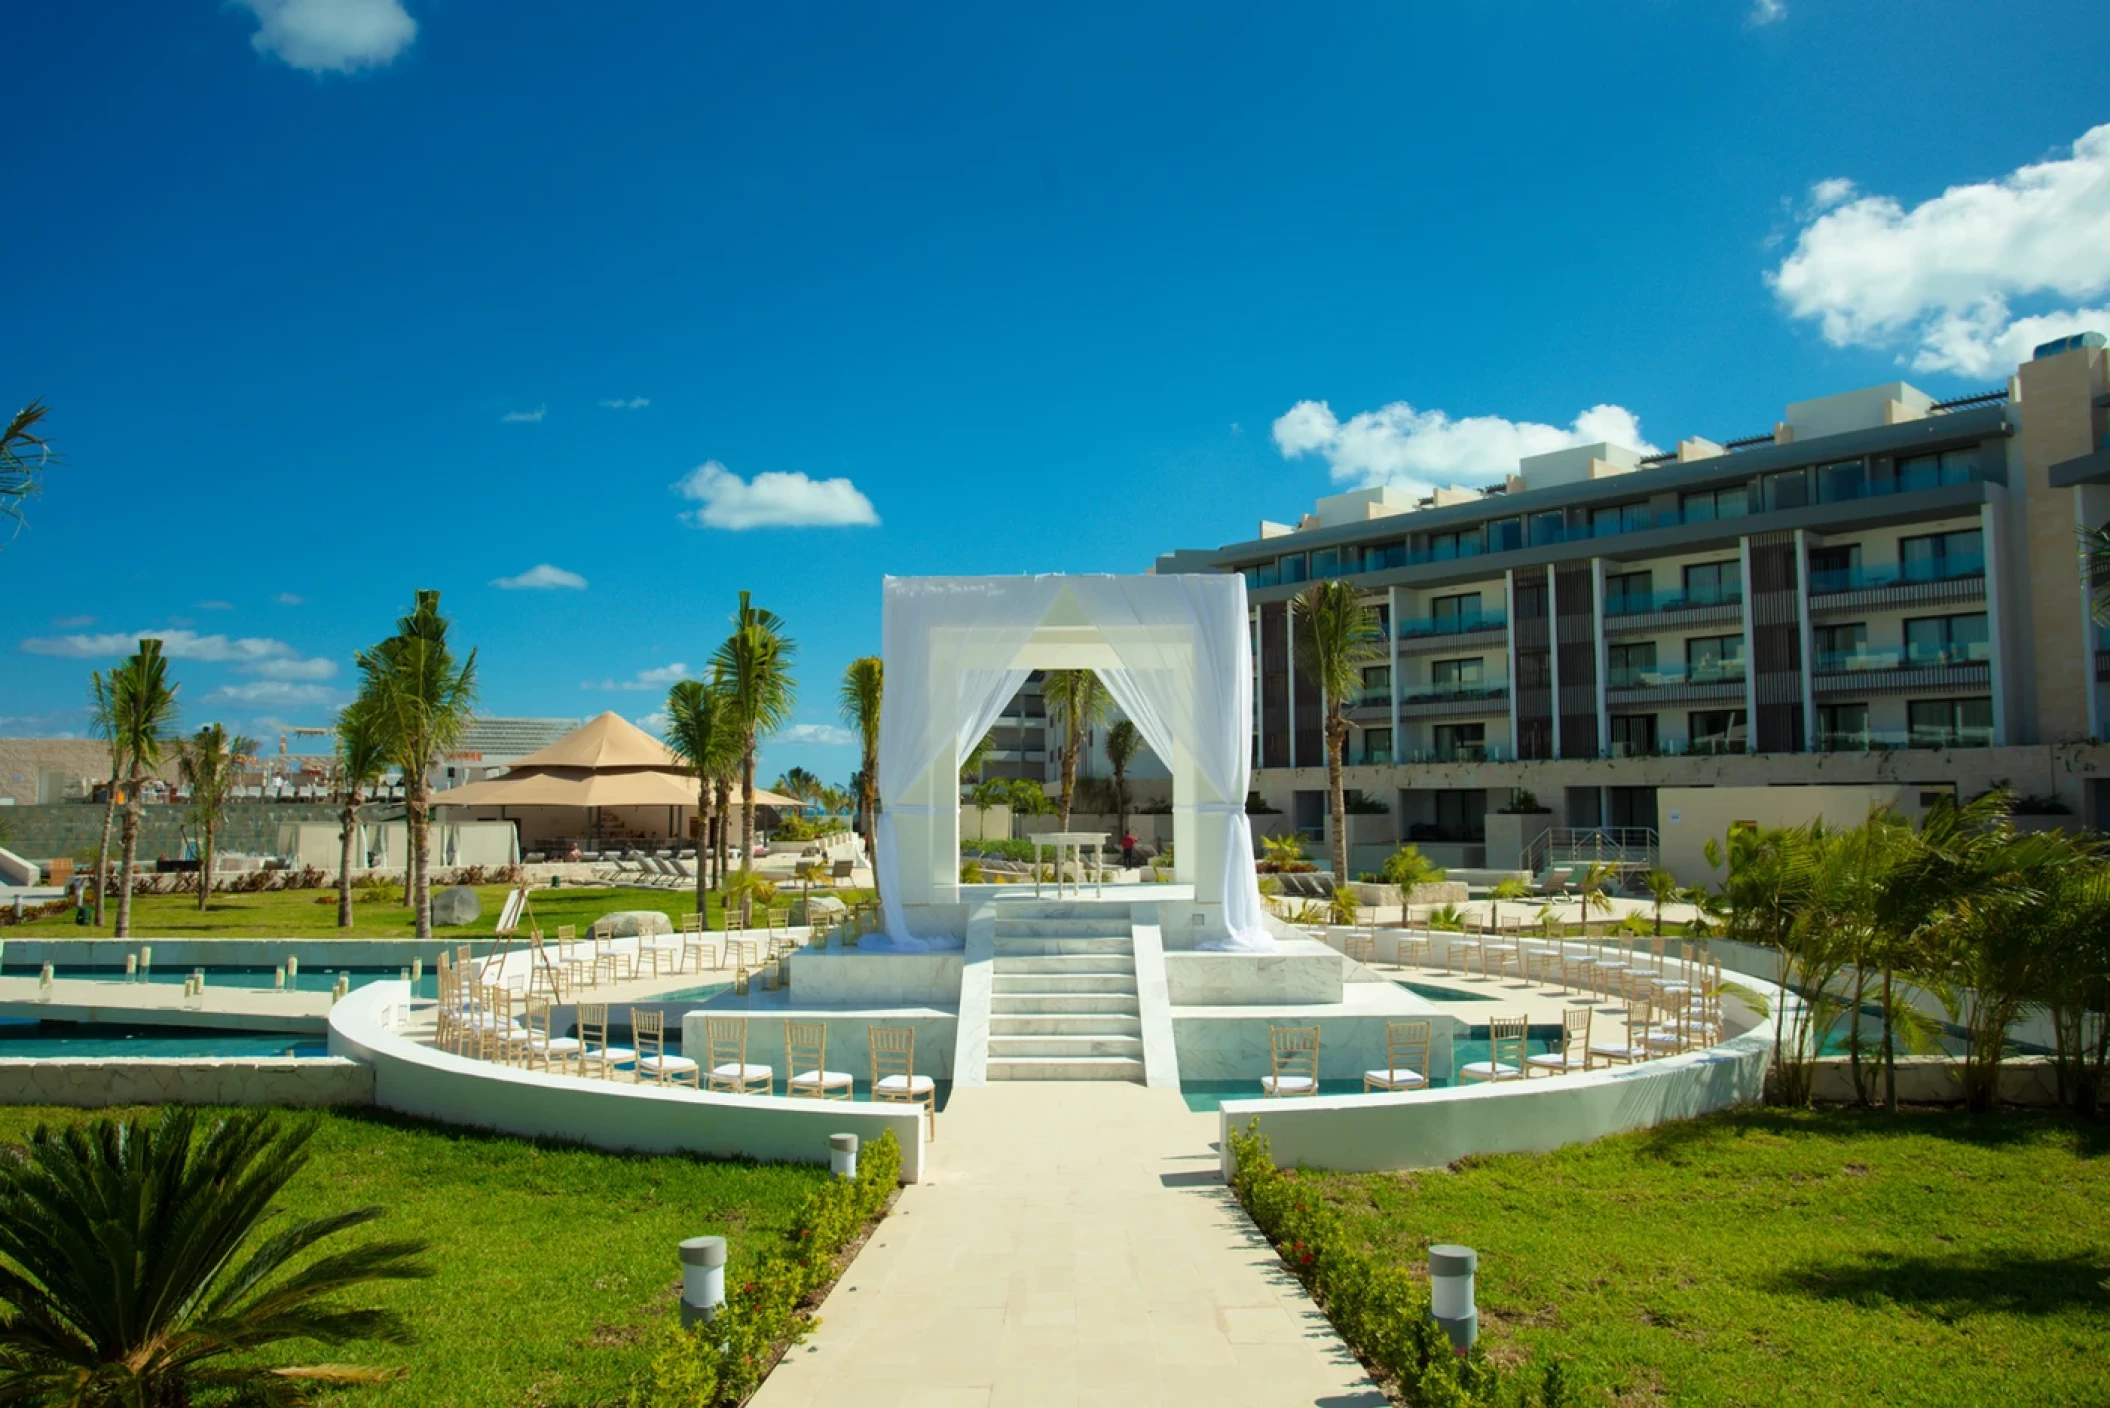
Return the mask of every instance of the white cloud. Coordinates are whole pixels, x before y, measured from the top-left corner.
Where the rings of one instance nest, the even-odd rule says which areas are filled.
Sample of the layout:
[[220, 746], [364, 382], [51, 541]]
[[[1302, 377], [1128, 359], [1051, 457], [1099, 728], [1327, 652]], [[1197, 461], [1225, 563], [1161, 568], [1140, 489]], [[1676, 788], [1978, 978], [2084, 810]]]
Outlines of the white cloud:
[[847, 746], [855, 741], [850, 731], [840, 726], [822, 723], [802, 723], [790, 726], [773, 735], [770, 741], [781, 743], [809, 744], [829, 746]]
[[1836, 177], [1818, 181], [1811, 186], [1809, 194], [1809, 204], [1812, 212], [1821, 212], [1831, 209], [1852, 199], [1858, 194], [1857, 184], [1848, 178]]
[[217, 599], [197, 602], [199, 609], [218, 611], [231, 610], [235, 609], [233, 603]]
[[533, 411], [513, 411], [504, 413], [500, 418], [501, 423], [540, 423], [546, 416], [546, 405], [538, 405]]
[[288, 606], [298, 606], [304, 604], [305, 598], [299, 595], [289, 592], [280, 592], [274, 599], [277, 604]]
[[319, 681], [334, 678], [338, 668], [336, 662], [327, 657], [269, 660], [243, 667], [245, 671], [266, 679], [285, 681]]
[[218, 663], [251, 664], [295, 658], [299, 653], [286, 642], [267, 638], [232, 638], [219, 634], [202, 636], [189, 629], [160, 629], [29, 638], [20, 642], [20, 648], [34, 654], [84, 659], [131, 655], [140, 639], [159, 638], [166, 657]]
[[669, 715], [664, 711], [656, 711], [633, 720], [639, 727], [656, 736], [663, 735], [671, 721]]
[[1516, 471], [1519, 458], [1573, 446], [1607, 441], [1651, 453], [1654, 448], [1642, 437], [1637, 417], [1621, 406], [1602, 404], [1585, 410], [1566, 428], [1493, 416], [1452, 417], [1440, 409], [1419, 410], [1403, 400], [1339, 421], [1327, 403], [1307, 400], [1296, 404], [1273, 423], [1273, 439], [1286, 459], [1317, 453], [1327, 460], [1333, 481], [1357, 487], [1388, 485], [1424, 495], [1436, 484], [1475, 486], [1497, 484]]
[[233, 0], [255, 16], [260, 26], [250, 42], [257, 52], [278, 58], [293, 68], [313, 72], [351, 72], [362, 68], [386, 66], [414, 41], [418, 26], [398, 0]]
[[291, 682], [267, 679], [222, 686], [205, 697], [205, 703], [229, 703], [268, 707], [291, 707], [333, 704], [339, 698], [338, 692], [320, 684]]
[[675, 662], [665, 666], [640, 670], [629, 680], [605, 679], [597, 683], [590, 681], [581, 681], [581, 689], [618, 690], [643, 690], [663, 688], [692, 675], [686, 663]]
[[713, 459], [699, 466], [673, 487], [686, 498], [700, 502], [703, 506], [681, 516], [695, 526], [737, 530], [765, 527], [838, 526], [876, 526], [880, 521], [870, 500], [846, 477], [815, 481], [801, 472], [763, 472], [747, 482]]
[[602, 399], [598, 403], [599, 407], [622, 410], [635, 410], [649, 407], [650, 402], [649, 398], [638, 396], [627, 398]]
[[[1857, 196], [1809, 220], [1769, 282], [1791, 316], [1818, 320], [1824, 339], [1835, 346], [1911, 346], [1908, 362], [1916, 369], [1984, 378], [2024, 359], [2038, 342], [2087, 329], [2110, 331], [2110, 305], [2083, 303], [2110, 291], [2110, 123], [2084, 133], [2067, 157], [2026, 165], [1993, 181], [1954, 187], [1909, 209], [1889, 195]], [[2035, 305], [2017, 313], [2017, 300]]]
[[1755, 0], [1747, 17], [1747, 21], [1753, 28], [1772, 24], [1786, 17], [1786, 9], [1785, 0]]
[[582, 575], [543, 562], [515, 576], [493, 579], [490, 585], [509, 590], [534, 589], [565, 589], [582, 590], [587, 588], [588, 582]]
[[54, 618], [51, 623], [53, 629], [66, 630], [72, 630], [94, 625], [96, 618], [91, 615], [75, 615]]

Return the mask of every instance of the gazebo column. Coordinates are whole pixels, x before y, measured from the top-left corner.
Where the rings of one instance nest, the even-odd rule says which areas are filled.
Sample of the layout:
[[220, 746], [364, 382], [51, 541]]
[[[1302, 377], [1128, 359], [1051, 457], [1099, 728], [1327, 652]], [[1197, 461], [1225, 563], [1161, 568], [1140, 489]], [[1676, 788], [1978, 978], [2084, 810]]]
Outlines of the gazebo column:
[[1220, 808], [1228, 803], [1192, 756], [1184, 739], [1176, 739], [1171, 767], [1173, 787], [1174, 879], [1193, 886], [1194, 901], [1202, 917], [1200, 937], [1220, 937], [1226, 932], [1221, 898], [1227, 858]]

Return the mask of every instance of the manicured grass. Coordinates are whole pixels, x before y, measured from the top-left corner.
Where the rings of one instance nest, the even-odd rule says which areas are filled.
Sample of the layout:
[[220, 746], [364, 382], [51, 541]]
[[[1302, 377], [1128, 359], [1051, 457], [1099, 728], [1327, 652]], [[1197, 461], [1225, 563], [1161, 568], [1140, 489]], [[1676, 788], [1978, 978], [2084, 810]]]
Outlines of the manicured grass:
[[[415, 933], [414, 913], [401, 903], [360, 902], [355, 891], [353, 928], [336, 928], [336, 891], [330, 890], [215, 895], [201, 914], [194, 895], [135, 895], [132, 931], [137, 937], [187, 937], [412, 938]], [[693, 890], [564, 887], [534, 890], [530, 897], [535, 921], [547, 932], [562, 924], [576, 925], [582, 934], [595, 919], [617, 910], [657, 910], [673, 917], [694, 912]], [[83, 938], [111, 936], [112, 927], [77, 926], [69, 913], [0, 929], [0, 937]], [[483, 908], [478, 922], [458, 927], [434, 926], [436, 938], [489, 939], [509, 887], [487, 884], [476, 888]], [[724, 928], [723, 895], [713, 892], [707, 894], [708, 927]], [[799, 891], [789, 886], [780, 891], [775, 905], [780, 909]], [[871, 896], [871, 891], [833, 891], [850, 901]], [[114, 921], [113, 906], [106, 906], [106, 919]]]
[[1470, 1159], [1454, 1170], [1374, 1175], [1305, 1173], [1348, 1218], [1352, 1234], [1418, 1268], [1431, 1241], [1476, 1247], [1483, 1340], [1497, 1358], [1565, 1359], [1586, 1403], [1733, 1405], [2103, 1405], [2110, 1393], [2110, 1127], [2030, 1114], [1909, 1113], [1894, 1119], [1859, 1112], [1747, 1109], [1544, 1155]]
[[[763, 1250], [775, 1250], [808, 1196], [826, 1180], [822, 1165], [749, 1165], [673, 1156], [627, 1156], [468, 1133], [367, 1112], [323, 1113], [308, 1165], [281, 1199], [289, 1214], [308, 1216], [379, 1203], [391, 1214], [365, 1231], [379, 1237], [414, 1235], [431, 1241], [432, 1279], [354, 1291], [352, 1303], [396, 1306], [421, 1336], [414, 1346], [362, 1345], [348, 1351], [308, 1351], [307, 1357], [409, 1366], [407, 1381], [322, 1400], [346, 1408], [448, 1408], [502, 1404], [565, 1408], [624, 1403], [631, 1377], [647, 1359], [640, 1331], [677, 1313], [680, 1278], [675, 1246], [684, 1237], [716, 1233], [730, 1238], [728, 1280], [733, 1285]], [[17, 1143], [37, 1123], [72, 1124], [98, 1112], [16, 1106], [0, 1109], [0, 1142]]]

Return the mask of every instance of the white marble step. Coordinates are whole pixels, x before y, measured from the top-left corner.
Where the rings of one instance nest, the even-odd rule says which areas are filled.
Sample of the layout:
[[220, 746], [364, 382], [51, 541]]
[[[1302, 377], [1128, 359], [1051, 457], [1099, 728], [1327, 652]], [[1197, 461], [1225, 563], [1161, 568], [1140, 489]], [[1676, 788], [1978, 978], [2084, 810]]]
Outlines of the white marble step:
[[1130, 923], [1124, 915], [1120, 918], [997, 918], [995, 932], [999, 940], [1009, 937], [1127, 937]]
[[992, 996], [1007, 996], [1026, 993], [1041, 994], [1069, 994], [1106, 993], [1135, 995], [1137, 983], [1134, 971], [1040, 972], [1009, 974], [999, 969], [992, 976]]
[[1132, 953], [1132, 941], [1126, 934], [1118, 937], [1030, 936], [1000, 936], [995, 940], [994, 953], [998, 959], [1011, 957], [1080, 954], [1111, 954], [1128, 955]]
[[989, 1060], [993, 1061], [1037, 1057], [1122, 1057], [1139, 1060], [1143, 1054], [1140, 1036], [1103, 1035], [1031, 1036], [999, 1036], [992, 1034], [989, 1039]]
[[1142, 1028], [1139, 1016], [1113, 1012], [1040, 1012], [1017, 1014], [992, 1014], [989, 1027], [990, 1036], [1140, 1036]]
[[1026, 991], [1022, 992], [991, 992], [991, 1017], [1022, 1015], [1100, 1014], [1109, 1013], [1133, 1016], [1140, 1015], [1139, 1000], [1134, 990], [1125, 992], [1093, 993]]
[[988, 1063], [988, 1077], [992, 1080], [1094, 1080], [1141, 1082], [1145, 1076], [1144, 1062], [1139, 1058], [1104, 1056], [1014, 1058], [1001, 1060], [992, 1055]]
[[1106, 953], [1031, 955], [1013, 955], [1000, 952], [995, 956], [993, 971], [996, 976], [1005, 977], [1020, 974], [1056, 974], [1135, 973], [1132, 953]]

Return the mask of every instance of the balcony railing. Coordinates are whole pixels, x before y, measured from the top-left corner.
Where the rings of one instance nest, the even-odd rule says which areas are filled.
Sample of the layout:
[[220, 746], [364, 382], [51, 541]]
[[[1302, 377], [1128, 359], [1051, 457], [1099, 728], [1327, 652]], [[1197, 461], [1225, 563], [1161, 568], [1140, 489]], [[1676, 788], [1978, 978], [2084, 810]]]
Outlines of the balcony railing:
[[1744, 661], [1737, 660], [1684, 665], [1675, 663], [1643, 668], [1623, 667], [1608, 669], [1607, 686], [1614, 689], [1658, 688], [1686, 685], [1742, 683], [1746, 676]]
[[1387, 766], [1393, 764], [1393, 753], [1390, 747], [1374, 748], [1367, 748], [1360, 749], [1350, 749], [1344, 762], [1349, 766]]
[[1439, 748], [1411, 750], [1402, 756], [1401, 762], [1412, 764], [1508, 762], [1516, 760], [1514, 751], [1501, 744], [1457, 744]]
[[1849, 652], [1819, 652], [1814, 659], [1815, 674], [1834, 674], [1948, 667], [1990, 663], [1991, 651], [1990, 642], [1972, 642], [1941, 647], [1922, 647], [1902, 649], [1862, 649]]
[[1811, 594], [1819, 594], [1907, 586], [1983, 577], [1985, 569], [1982, 555], [1971, 554], [1889, 566], [1810, 570], [1809, 577]]
[[1820, 732], [1816, 738], [1817, 750], [1823, 752], [1866, 752], [1945, 748], [1991, 747], [1993, 731], [1989, 728], [1969, 728], [1947, 729], [1922, 728], [1897, 731]]
[[1396, 635], [1402, 640], [1463, 634], [1477, 631], [1504, 628], [1507, 624], [1506, 611], [1495, 610], [1456, 615], [1415, 618], [1402, 618], [1398, 623]]
[[1743, 599], [1739, 589], [1713, 590], [1648, 592], [1630, 591], [1607, 594], [1604, 615], [1612, 617], [1740, 605]]
[[1422, 686], [1406, 691], [1401, 696], [1403, 704], [1438, 703], [1506, 698], [1509, 688], [1507, 678]]

